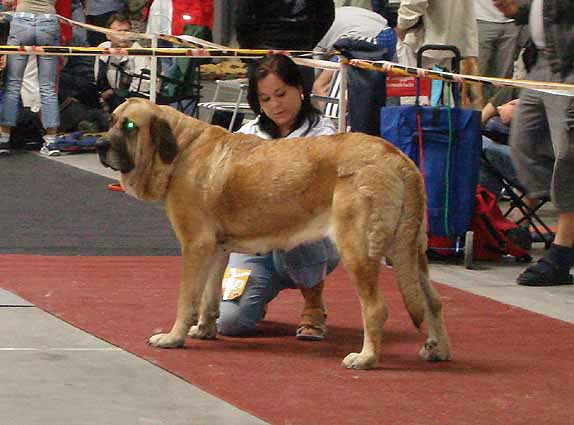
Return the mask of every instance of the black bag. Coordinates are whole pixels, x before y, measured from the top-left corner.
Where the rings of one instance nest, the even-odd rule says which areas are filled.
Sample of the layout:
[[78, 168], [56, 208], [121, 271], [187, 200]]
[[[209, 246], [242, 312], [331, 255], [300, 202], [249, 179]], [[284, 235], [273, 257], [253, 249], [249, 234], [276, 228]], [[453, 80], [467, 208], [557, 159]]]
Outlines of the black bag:
[[60, 105], [60, 121], [59, 132], [67, 133], [79, 130], [88, 130], [94, 132], [108, 131], [110, 118], [108, 113], [96, 108], [92, 108], [73, 98], [68, 98]]
[[44, 129], [38, 113], [32, 112], [29, 108], [25, 107], [19, 111], [16, 126], [11, 130], [10, 145], [12, 149], [26, 149], [33, 150], [40, 149], [43, 143]]

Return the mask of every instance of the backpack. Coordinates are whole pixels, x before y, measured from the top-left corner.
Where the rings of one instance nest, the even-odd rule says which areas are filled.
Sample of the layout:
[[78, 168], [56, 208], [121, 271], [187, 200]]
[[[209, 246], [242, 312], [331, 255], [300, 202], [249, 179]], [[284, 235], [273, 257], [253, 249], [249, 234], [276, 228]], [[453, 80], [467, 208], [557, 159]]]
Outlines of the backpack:
[[80, 131], [58, 135], [54, 144], [54, 148], [64, 152], [76, 153], [79, 152], [93, 152], [96, 150], [95, 146], [98, 139], [106, 133]]
[[529, 253], [531, 242], [530, 233], [528, 229], [520, 226], [505, 217], [498, 206], [496, 196], [492, 193], [479, 185], [476, 192], [476, 203], [474, 212], [471, 223], [471, 229], [474, 233], [473, 248], [473, 258], [479, 260], [497, 260], [501, 259], [503, 255], [510, 255], [515, 257], [519, 260], [528, 262], [532, 259]]
[[26, 107], [21, 109], [18, 115], [16, 126], [12, 129], [9, 142], [12, 149], [21, 149], [36, 150], [41, 148], [43, 142], [44, 129], [39, 114], [32, 111]]

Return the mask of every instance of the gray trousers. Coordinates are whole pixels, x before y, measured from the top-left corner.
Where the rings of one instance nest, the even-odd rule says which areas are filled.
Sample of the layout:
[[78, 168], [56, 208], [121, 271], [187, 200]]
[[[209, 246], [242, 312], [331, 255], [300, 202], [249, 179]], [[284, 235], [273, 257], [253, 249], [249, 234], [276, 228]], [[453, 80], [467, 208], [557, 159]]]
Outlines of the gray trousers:
[[[481, 74], [485, 76], [504, 77], [504, 78], [511, 77], [513, 72], [513, 64], [517, 54], [517, 41], [519, 30], [517, 26], [513, 22], [505, 23], [499, 23], [477, 20], [479, 40], [479, 62]], [[491, 97], [492, 91], [492, 87], [484, 87], [486, 100]]]
[[[510, 140], [513, 159], [520, 180], [526, 187], [530, 197], [539, 198], [550, 194], [552, 202], [560, 212], [574, 212], [574, 97], [546, 93], [524, 89], [521, 94], [519, 105], [512, 120]], [[528, 79], [540, 81], [574, 83], [574, 72], [570, 73], [565, 79], [559, 74], [552, 72], [544, 53], [539, 52], [537, 62], [529, 73]]]

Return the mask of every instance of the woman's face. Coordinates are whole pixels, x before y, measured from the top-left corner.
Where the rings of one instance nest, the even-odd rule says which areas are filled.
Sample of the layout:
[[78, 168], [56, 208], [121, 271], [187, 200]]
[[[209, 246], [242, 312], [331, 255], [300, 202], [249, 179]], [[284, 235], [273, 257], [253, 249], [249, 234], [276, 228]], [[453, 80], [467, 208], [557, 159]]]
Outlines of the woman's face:
[[293, 129], [292, 127], [301, 108], [302, 102], [302, 88], [288, 85], [284, 82], [274, 73], [270, 73], [264, 78], [258, 81], [257, 85], [259, 102], [263, 111], [277, 126], [282, 136], [288, 135]]

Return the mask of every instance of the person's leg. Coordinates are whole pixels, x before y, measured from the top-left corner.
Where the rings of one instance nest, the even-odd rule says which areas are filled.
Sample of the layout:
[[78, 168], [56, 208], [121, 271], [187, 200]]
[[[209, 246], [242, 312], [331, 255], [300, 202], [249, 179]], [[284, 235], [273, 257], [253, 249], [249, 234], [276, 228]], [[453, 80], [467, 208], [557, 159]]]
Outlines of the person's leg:
[[222, 300], [220, 304], [220, 316], [217, 322], [218, 333], [229, 336], [246, 336], [255, 333], [256, 323], [262, 319], [265, 313], [267, 304], [278, 294], [282, 287], [274, 270], [272, 254], [258, 256], [247, 254], [231, 254], [228, 269], [233, 268], [236, 273], [248, 273], [247, 283], [243, 292], [238, 298], [227, 300]]
[[545, 109], [539, 93], [531, 90], [524, 90], [520, 98], [520, 103], [514, 114], [511, 127], [510, 138], [511, 154], [518, 178], [528, 190], [528, 195], [533, 198], [542, 198], [548, 195], [552, 180], [552, 172], [554, 161]]
[[[573, 278], [569, 271], [574, 264], [574, 173], [572, 167], [574, 160], [574, 101], [571, 97], [543, 94], [539, 97], [542, 99], [548, 121], [555, 160], [553, 166], [550, 188], [552, 201], [559, 211], [558, 225], [554, 242], [544, 256], [535, 264], [530, 266], [518, 277], [517, 281], [520, 285], [531, 286], [553, 286], [573, 283]], [[545, 81], [562, 81], [557, 75], [548, 74]], [[574, 80], [573, 75], [565, 82], [570, 82]]]
[[12, 129], [16, 124], [21, 103], [21, 94], [22, 81], [28, 60], [28, 56], [24, 55], [7, 55], [5, 73], [5, 86], [3, 98], [2, 113], [2, 123], [0, 133], [0, 155], [10, 155], [10, 144], [9, 142]]
[[[57, 131], [60, 124], [60, 120], [59, 105], [57, 91], [57, 78], [58, 56], [38, 56], [38, 74], [40, 94], [42, 109], [42, 121], [47, 133], [45, 137], [45, 142], [40, 153], [51, 156], [61, 154], [58, 150], [53, 148]], [[39, 17], [37, 22], [36, 39], [37, 46], [51, 46], [59, 44], [60, 36], [60, 31], [59, 22], [55, 16], [51, 17]]]
[[[339, 254], [333, 242], [328, 237], [318, 241], [296, 248], [285, 253], [283, 257], [275, 257], [275, 263], [278, 274], [282, 277], [285, 286], [292, 287], [298, 286], [304, 299], [304, 305], [296, 334], [297, 339], [315, 341], [322, 340], [326, 335], [327, 330], [326, 324], [327, 313], [323, 297], [324, 279], [337, 265], [339, 261]], [[295, 281], [300, 282], [297, 286]]]
[[[497, 39], [498, 33], [496, 24], [487, 21], [477, 20], [479, 48], [479, 66], [481, 75], [492, 76], [494, 72], [494, 67], [493, 60], [495, 56], [495, 44]], [[487, 99], [489, 98], [491, 93], [487, 90], [485, 90], [485, 95]]]
[[[559, 211], [559, 218], [556, 236], [554, 243], [565, 247], [574, 247], [574, 173], [572, 169], [574, 162], [574, 97], [544, 94], [544, 102], [547, 113], [555, 158], [551, 189], [551, 198], [554, 204]], [[564, 82], [574, 83], [574, 73]], [[558, 77], [552, 80], [558, 80], [562, 82]]]
[[323, 298], [324, 281], [311, 288], [299, 288], [304, 299], [304, 306], [301, 315], [301, 319], [296, 334], [297, 339], [314, 341], [323, 339], [326, 335], [326, 323], [327, 313]]
[[493, 141], [486, 136], [482, 136], [482, 155], [484, 159], [481, 159], [480, 168], [480, 176], [479, 181], [481, 186], [495, 194], [498, 199], [502, 190], [502, 184], [496, 172], [500, 174], [510, 165], [513, 172], [515, 167], [512, 167], [512, 161], [510, 157], [510, 147], [506, 145], [501, 145]]
[[[87, 33], [86, 29], [75, 25], [72, 29], [73, 33], [72, 40], [72, 46], [89, 46], [88, 42]], [[77, 22], [85, 23], [86, 19], [82, 2], [79, 0], [73, 0], [72, 3], [72, 14], [71, 19]]]
[[495, 71], [494, 76], [498, 77], [511, 78], [513, 71], [513, 65], [516, 58], [518, 32], [518, 28], [513, 22], [497, 24], [500, 26], [496, 43], [494, 58]]
[[[16, 124], [21, 101], [21, 90], [23, 77], [28, 60], [28, 55], [7, 55], [5, 73], [5, 84], [3, 100], [2, 117], [2, 126], [0, 134], [0, 150], [3, 155], [9, 153], [8, 144], [11, 130]], [[15, 16], [11, 21], [9, 37], [8, 36], [7, 45], [34, 45], [34, 22], [33, 18]]]

